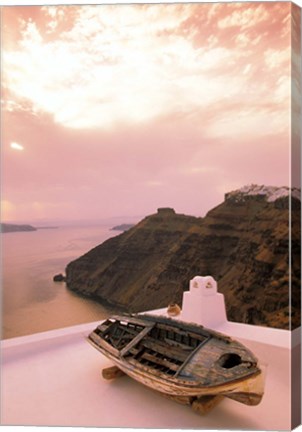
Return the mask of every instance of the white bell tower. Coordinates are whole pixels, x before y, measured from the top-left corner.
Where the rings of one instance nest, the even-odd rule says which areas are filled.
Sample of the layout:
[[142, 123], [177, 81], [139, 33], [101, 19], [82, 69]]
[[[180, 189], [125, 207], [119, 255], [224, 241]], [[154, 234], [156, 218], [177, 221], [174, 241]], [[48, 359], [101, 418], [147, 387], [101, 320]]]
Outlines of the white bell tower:
[[207, 327], [215, 326], [227, 322], [227, 319], [225, 306], [224, 295], [217, 292], [217, 283], [212, 276], [195, 276], [190, 282], [190, 290], [183, 293], [183, 299], [181, 316], [179, 318], [185, 321], [192, 321]]

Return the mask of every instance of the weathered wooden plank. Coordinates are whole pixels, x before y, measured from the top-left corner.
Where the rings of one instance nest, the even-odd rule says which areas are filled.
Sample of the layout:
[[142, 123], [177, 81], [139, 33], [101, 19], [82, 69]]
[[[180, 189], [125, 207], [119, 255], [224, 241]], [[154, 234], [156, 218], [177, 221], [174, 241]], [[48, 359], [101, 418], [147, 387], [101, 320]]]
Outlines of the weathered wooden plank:
[[156, 392], [163, 397], [170, 400], [183, 405], [190, 405], [194, 411], [201, 415], [205, 415], [214, 409], [224, 399], [223, 395], [204, 396], [197, 398], [193, 396], [188, 396], [172, 395], [165, 393], [159, 392]]
[[92, 343], [95, 347], [101, 351], [100, 347], [101, 348], [102, 348], [115, 356], [118, 356], [119, 352], [119, 351], [99, 336], [94, 333], [91, 333], [88, 339], [88, 341]]
[[136, 324], [145, 327], [152, 327], [154, 326], [154, 322], [149, 322], [142, 319], [135, 317], [130, 316], [132, 317], [114, 315], [112, 318], [113, 319], [120, 322], [124, 322]]
[[127, 334], [128, 334], [134, 337], [140, 332], [142, 331], [142, 329], [136, 330], [132, 328], [127, 326], [128, 327], [121, 327], [121, 329], [123, 328]]
[[204, 345], [210, 340], [210, 337], [209, 337], [202, 342], [188, 355], [186, 359], [183, 363], [178, 369], [175, 375], [175, 377], [177, 377], [190, 361], [193, 357], [201, 348]]
[[221, 395], [216, 395], [212, 396], [208, 395], [210, 396], [204, 396], [200, 397], [193, 401], [191, 405], [193, 410], [198, 413], [202, 415], [205, 415], [215, 408], [223, 399], [225, 397]]
[[194, 399], [194, 397], [190, 396], [172, 395], [158, 391], [156, 392], [165, 398], [173, 401], [180, 404], [185, 405], [191, 405]]
[[117, 340], [116, 344], [119, 349], [120, 347], [121, 341], [124, 345], [125, 344], [125, 340], [126, 338], [129, 342], [129, 338], [131, 341], [134, 336], [128, 333], [127, 328], [123, 328], [121, 329], [120, 330], [120, 334], [117, 338]]
[[141, 353], [142, 349], [141, 347], [135, 347], [137, 346], [130, 348], [128, 352], [125, 355], [125, 357], [128, 356], [126, 357], [131, 356], [136, 356], [140, 351]]
[[107, 325], [104, 323], [100, 325], [98, 325], [97, 330], [98, 330], [102, 333], [108, 329], [108, 323]]
[[179, 334], [183, 336], [189, 336], [191, 337], [202, 341], [204, 338], [208, 338], [209, 334], [201, 331], [195, 333], [188, 329], [185, 329], [174, 326], [164, 323], [158, 323], [157, 326], [160, 329], [165, 329], [163, 330], [174, 332], [175, 334]]
[[121, 377], [126, 375], [123, 371], [116, 366], [111, 366], [113, 367], [104, 368], [102, 371], [102, 377], [107, 380], [110, 380]]
[[106, 329], [102, 332], [102, 337], [104, 338], [108, 333], [113, 334], [114, 334], [117, 328], [118, 324], [118, 322], [111, 322], [111, 320], [108, 320], [108, 325]]
[[150, 353], [146, 352], [145, 351], [141, 357], [141, 358], [152, 362], [160, 366], [164, 366], [176, 372], [179, 366], [176, 364], [172, 362], [167, 359], [159, 357], [157, 357], [154, 355]]
[[142, 345], [153, 350], [158, 353], [162, 354], [179, 361], [184, 362], [188, 356], [188, 352], [184, 352], [183, 350], [175, 348], [176, 347], [168, 347], [164, 344], [152, 339], [153, 338], [146, 338], [142, 341]]
[[166, 343], [170, 346], [179, 348], [186, 351], [190, 351], [194, 349], [192, 348], [194, 347], [186, 345], [176, 341], [170, 340], [172, 339], [165, 338], [164, 341]]
[[193, 336], [200, 335], [204, 337], [212, 336], [213, 337], [224, 340], [227, 343], [232, 343], [233, 339], [219, 332], [213, 331], [215, 330], [208, 329], [199, 324], [193, 323], [187, 323], [179, 320], [174, 320], [171, 318], [161, 316], [157, 316], [151, 315], [145, 314], [147, 315], [143, 315], [143, 319], [149, 321], [157, 322], [158, 325], [166, 325], [175, 329], [183, 331], [188, 333], [192, 333]]
[[152, 326], [148, 326], [144, 328], [141, 332], [137, 334], [137, 336], [133, 338], [131, 342], [124, 347], [120, 352], [120, 355], [123, 356], [134, 346], [144, 337], [148, 334], [154, 325], [154, 323]]
[[260, 393], [260, 394], [249, 392], [251, 393], [245, 392], [247, 393], [242, 392], [240, 393], [230, 394], [226, 394], [225, 397], [227, 397], [238, 402], [242, 403], [247, 405], [254, 406], [259, 404], [263, 396], [264, 395]]
[[117, 342], [119, 343], [123, 341], [128, 340], [128, 341], [133, 339], [133, 335], [127, 334], [128, 333], [124, 334], [121, 334], [120, 337], [119, 337]]
[[[172, 318], [160, 315], [142, 314], [144, 315], [140, 315], [143, 319], [147, 321], [151, 321], [155, 322], [159, 324], [166, 324], [172, 326], [173, 328], [186, 329], [192, 329], [198, 333], [200, 332], [200, 329], [203, 329], [203, 326], [199, 324], [193, 323], [188, 323], [183, 321], [177, 320], [172, 319]], [[208, 330], [207, 328], [206, 331]]]
[[[257, 368], [256, 366], [247, 368], [245, 361], [252, 359], [249, 353], [243, 350], [235, 344], [231, 347], [220, 340], [216, 340], [215, 338], [211, 338], [208, 343], [203, 346], [183, 369], [184, 374], [192, 375], [193, 374], [205, 385], [222, 385], [225, 383], [242, 379], [242, 376], [248, 377], [256, 372]], [[221, 366], [219, 359], [225, 354], [237, 354], [242, 356], [241, 363], [236, 366], [227, 368]]]

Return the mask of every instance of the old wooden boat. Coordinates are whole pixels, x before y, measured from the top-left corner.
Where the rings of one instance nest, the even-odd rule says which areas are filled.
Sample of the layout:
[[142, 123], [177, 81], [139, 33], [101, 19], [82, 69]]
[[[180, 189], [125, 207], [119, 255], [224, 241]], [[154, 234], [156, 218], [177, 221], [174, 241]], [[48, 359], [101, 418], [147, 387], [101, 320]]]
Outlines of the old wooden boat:
[[196, 324], [183, 322], [175, 319], [145, 314], [147, 315], [136, 315], [114, 316], [97, 326], [95, 330], [89, 334], [88, 341], [115, 364], [122, 371], [136, 380], [164, 394], [180, 398], [187, 398], [191, 403], [196, 398], [221, 395], [231, 398], [248, 405], [257, 405], [261, 400], [263, 393], [263, 377], [257, 360], [253, 353], [240, 343], [224, 335]]

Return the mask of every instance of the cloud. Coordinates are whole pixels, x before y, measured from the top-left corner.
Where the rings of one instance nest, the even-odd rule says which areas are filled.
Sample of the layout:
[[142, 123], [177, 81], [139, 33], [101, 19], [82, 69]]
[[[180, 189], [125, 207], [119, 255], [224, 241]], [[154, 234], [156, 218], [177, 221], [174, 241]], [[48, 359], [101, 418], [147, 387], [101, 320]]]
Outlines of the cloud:
[[[231, 140], [238, 142], [243, 142], [252, 132], [254, 138], [256, 141], [265, 136], [278, 136], [289, 131], [289, 108], [275, 112], [269, 107], [252, 108], [239, 108], [234, 111], [226, 111], [222, 113], [213, 120], [211, 124], [207, 129], [207, 138]], [[283, 87], [283, 85], [280, 92], [286, 90], [288, 95], [289, 88]]]
[[263, 5], [247, 8], [244, 4], [241, 6], [241, 10], [236, 10], [231, 14], [225, 17], [218, 21], [218, 27], [221, 28], [236, 27], [240, 27], [241, 29], [245, 29], [253, 26], [261, 22], [268, 20], [270, 16], [268, 12]]
[[172, 14], [165, 13], [161, 17], [154, 8], [156, 18], [145, 33], [145, 26], [140, 23], [149, 17], [152, 8], [147, 8], [146, 13], [140, 8], [130, 7], [114, 10], [110, 7], [103, 12], [103, 8], [83, 8], [70, 32], [65, 32], [55, 42], [45, 43], [35, 23], [29, 22], [22, 34], [22, 51], [4, 53], [6, 80], [11, 90], [22, 97], [32, 100], [35, 109], [53, 113], [55, 120], [73, 128], [106, 127], [117, 121], [138, 122], [161, 115], [171, 101], [171, 92], [164, 90], [171, 67], [175, 66], [178, 52], [183, 53], [183, 58], [178, 58], [179, 63], [185, 63], [186, 43], [182, 40], [166, 44], [166, 52], [160, 54], [154, 45], [157, 32], [174, 26], [181, 20], [174, 17], [172, 8]]
[[272, 70], [274, 69], [278, 69], [282, 66], [283, 66], [289, 70], [291, 63], [291, 50], [289, 45], [287, 48], [281, 50], [271, 49], [265, 51], [264, 56], [265, 63], [268, 68], [268, 69]]
[[[21, 8], [4, 8], [2, 103], [4, 131], [3, 136], [3, 198], [16, 206], [11, 208], [19, 218], [52, 216], [73, 218], [88, 217], [98, 218], [120, 214], [146, 214], [161, 206], [170, 206], [181, 212], [198, 214], [223, 200], [222, 193], [246, 183], [284, 184], [288, 179], [288, 153], [290, 134], [291, 71], [295, 86], [299, 81], [298, 30], [292, 36], [296, 42], [290, 58], [291, 3], [257, 3], [220, 3], [89, 6], [52, 6]], [[9, 147], [11, 142], [21, 142], [27, 150], [19, 158]], [[294, 95], [294, 107], [298, 115], [298, 98]], [[290, 59], [294, 62], [294, 69], [290, 70]]]
[[[258, 62], [261, 75], [258, 79], [267, 80], [270, 68], [279, 68], [281, 77], [289, 49], [280, 51], [272, 47], [266, 51], [262, 59], [261, 34], [254, 35], [249, 33], [256, 25], [265, 22], [269, 31], [269, 19], [273, 12], [282, 28], [290, 25], [284, 18], [289, 10], [287, 5], [276, 14], [276, 10], [267, 8], [263, 4], [239, 7], [228, 5], [172, 5], [120, 5], [53, 7], [42, 6], [43, 20], [23, 19], [20, 42], [22, 49], [7, 49], [4, 41], [3, 59], [4, 65], [4, 83], [15, 99], [31, 101], [33, 112], [50, 113], [56, 122], [70, 128], [79, 129], [99, 128], [109, 129], [121, 124], [142, 124], [175, 113], [185, 116], [208, 109], [219, 102], [223, 103], [231, 98], [237, 99], [246, 94], [251, 83], [247, 78], [254, 81], [257, 68], [253, 66], [254, 74], [249, 73], [250, 66]], [[266, 87], [263, 92], [257, 91], [259, 100], [271, 100]], [[233, 26], [240, 27], [242, 33], [236, 35], [223, 33]], [[198, 21], [203, 16], [211, 25], [203, 29]], [[242, 72], [246, 72], [246, 78], [242, 77]], [[50, 29], [53, 35], [49, 40]]]

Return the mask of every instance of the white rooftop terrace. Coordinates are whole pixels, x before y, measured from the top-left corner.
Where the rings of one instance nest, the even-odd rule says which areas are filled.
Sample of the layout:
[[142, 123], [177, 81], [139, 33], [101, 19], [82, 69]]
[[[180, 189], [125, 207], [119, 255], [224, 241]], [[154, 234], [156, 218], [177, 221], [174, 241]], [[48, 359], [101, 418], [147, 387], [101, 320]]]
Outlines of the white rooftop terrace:
[[[111, 365], [110, 361], [87, 343], [86, 337], [100, 322], [95, 322], [2, 341], [1, 346], [2, 362], [1, 375], [1, 424], [8, 426], [12, 425], [33, 426], [71, 426], [115, 428], [205, 429], [268, 430], [289, 430], [299, 425], [301, 404], [300, 393], [300, 367], [301, 363], [300, 348], [300, 328], [293, 332], [229, 322], [226, 316], [223, 295], [217, 292], [216, 282], [210, 277], [204, 278], [196, 277], [190, 283], [190, 291], [184, 293], [183, 308], [177, 319], [196, 322], [226, 334], [237, 339], [252, 350], [266, 370], [266, 380], [264, 396], [261, 403], [253, 408], [226, 398], [212, 411], [203, 417], [190, 408], [164, 398], [156, 392], [138, 383], [127, 376], [111, 381], [104, 380], [101, 375], [102, 369]], [[166, 314], [166, 308], [152, 313]]]

